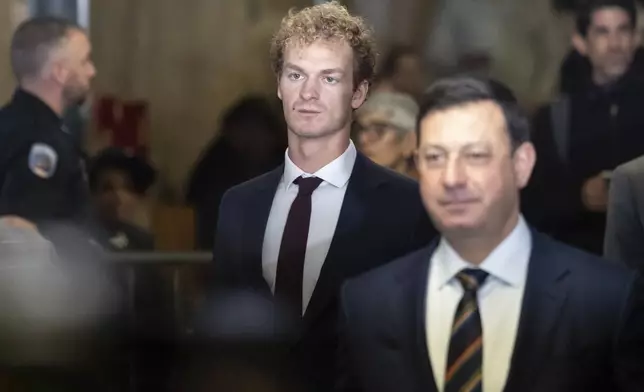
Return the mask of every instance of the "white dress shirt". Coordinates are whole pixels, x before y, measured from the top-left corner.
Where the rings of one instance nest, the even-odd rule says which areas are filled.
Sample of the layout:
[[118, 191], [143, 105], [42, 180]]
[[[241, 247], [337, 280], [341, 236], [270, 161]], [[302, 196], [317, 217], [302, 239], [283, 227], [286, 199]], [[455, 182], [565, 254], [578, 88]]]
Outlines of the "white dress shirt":
[[298, 185], [292, 184], [294, 180], [301, 176], [307, 177], [314, 176], [324, 180], [312, 195], [312, 204], [310, 225], [304, 262], [302, 304], [303, 313], [305, 312], [314, 290], [333, 238], [348, 184], [358, 152], [351, 141], [348, 147], [343, 154], [316, 172], [311, 174], [303, 171], [293, 163], [286, 150], [284, 172], [275, 195], [266, 227], [262, 253], [262, 265], [264, 278], [274, 293], [279, 252], [284, 230], [291, 205], [298, 193]]
[[[532, 245], [531, 233], [524, 220], [521, 216], [518, 224], [506, 239], [480, 264], [479, 268], [490, 274], [478, 292], [478, 300], [483, 332], [483, 371], [482, 384], [484, 392], [498, 392], [503, 390], [507, 379], [517, 331]], [[452, 325], [457, 306], [463, 295], [463, 288], [455, 277], [463, 268], [477, 268], [460, 257], [443, 237], [431, 259], [426, 297], [426, 341], [433, 371], [439, 392], [444, 391], [444, 382]]]

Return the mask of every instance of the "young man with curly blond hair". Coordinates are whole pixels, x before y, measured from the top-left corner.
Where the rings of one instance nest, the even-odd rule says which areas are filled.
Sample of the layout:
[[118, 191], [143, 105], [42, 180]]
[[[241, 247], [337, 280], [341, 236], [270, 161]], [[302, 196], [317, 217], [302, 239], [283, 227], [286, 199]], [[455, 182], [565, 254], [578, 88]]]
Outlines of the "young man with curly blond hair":
[[434, 231], [423, 209], [417, 183], [378, 166], [357, 151], [349, 136], [353, 114], [365, 101], [374, 72], [376, 53], [372, 33], [365, 22], [334, 1], [287, 13], [274, 37], [271, 48], [272, 65], [277, 78], [277, 95], [281, 99], [287, 125], [288, 143], [284, 165], [273, 171], [231, 189], [222, 200], [215, 242], [214, 262], [215, 280], [222, 286], [256, 290], [271, 297], [290, 318], [295, 331], [290, 353], [308, 387], [318, 390], [331, 390], [335, 376], [337, 294], [344, 280], [386, 263], [427, 243]]

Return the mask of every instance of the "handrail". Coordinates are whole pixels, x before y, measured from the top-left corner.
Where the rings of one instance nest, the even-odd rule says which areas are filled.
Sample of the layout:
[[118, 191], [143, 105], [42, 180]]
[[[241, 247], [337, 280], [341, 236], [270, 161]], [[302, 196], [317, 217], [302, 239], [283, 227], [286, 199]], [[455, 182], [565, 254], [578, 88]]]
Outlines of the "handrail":
[[117, 252], [109, 253], [107, 257], [111, 261], [116, 263], [131, 264], [186, 264], [201, 265], [211, 263], [213, 256], [211, 252], [168, 252], [156, 251], [154, 252]]

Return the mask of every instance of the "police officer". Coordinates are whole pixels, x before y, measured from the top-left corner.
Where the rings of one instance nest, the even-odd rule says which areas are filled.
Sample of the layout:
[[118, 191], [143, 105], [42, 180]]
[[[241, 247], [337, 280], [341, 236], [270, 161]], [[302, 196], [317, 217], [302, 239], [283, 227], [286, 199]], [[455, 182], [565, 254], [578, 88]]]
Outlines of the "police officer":
[[88, 216], [89, 192], [83, 159], [80, 147], [75, 139], [63, 125], [63, 115], [67, 109], [83, 101], [89, 93], [90, 83], [96, 72], [90, 56], [91, 45], [85, 31], [77, 25], [64, 19], [49, 17], [38, 17], [23, 22], [17, 29], [12, 39], [10, 56], [13, 70], [19, 86], [10, 102], [0, 110], [0, 212], [0, 216], [17, 216], [33, 222], [38, 226], [51, 221], [62, 221], [84, 223]]
[[[123, 324], [121, 282], [116, 279], [110, 266], [103, 262], [103, 250], [89, 233], [92, 225], [88, 182], [81, 149], [77, 139], [63, 125], [63, 114], [70, 108], [81, 103], [89, 93], [90, 83], [96, 72], [90, 57], [91, 46], [86, 33], [81, 27], [63, 19], [51, 17], [38, 17], [22, 22], [12, 37], [10, 58], [18, 86], [10, 102], [0, 110], [0, 223], [29, 228], [25, 221], [33, 222], [44, 239], [55, 248], [55, 257], [34, 260], [33, 240], [18, 247], [26, 256], [18, 261], [17, 265], [29, 280], [43, 287], [43, 294], [62, 305], [50, 308], [52, 320], [65, 319], [69, 313], [98, 314], [96, 321], [87, 331], [88, 341], [110, 345], [113, 339], [119, 340]], [[32, 385], [32, 379], [42, 382], [47, 390], [86, 391], [101, 391], [109, 388], [104, 381], [105, 375], [96, 375], [94, 371], [121, 374], [117, 360], [122, 354], [102, 351], [84, 357], [72, 366], [37, 359], [16, 364], [0, 356], [0, 366], [12, 366], [10, 373]], [[80, 310], [76, 303], [71, 304], [68, 295], [72, 297], [105, 299], [106, 307], [97, 301]], [[30, 305], [41, 298], [23, 290], [16, 293], [18, 303]], [[73, 353], [77, 343], [71, 339], [60, 341], [61, 348]], [[0, 249], [0, 267], [10, 262], [10, 253]], [[1, 234], [14, 244], [17, 233], [7, 229]], [[0, 340], [13, 337], [2, 329]], [[64, 277], [64, 286], [56, 277]], [[68, 333], [72, 327], [62, 330]]]

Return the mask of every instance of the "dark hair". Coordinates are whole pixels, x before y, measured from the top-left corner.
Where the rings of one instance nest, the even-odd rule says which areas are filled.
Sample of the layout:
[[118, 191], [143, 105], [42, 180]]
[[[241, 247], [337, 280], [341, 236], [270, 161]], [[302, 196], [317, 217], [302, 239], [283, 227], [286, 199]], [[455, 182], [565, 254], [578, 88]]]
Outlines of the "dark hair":
[[578, 33], [584, 37], [587, 35], [594, 13], [604, 8], [613, 7], [618, 7], [624, 10], [628, 14], [631, 24], [632, 29], [636, 29], [637, 19], [637, 9], [634, 0], [590, 0], [579, 8], [576, 17], [576, 28]]
[[49, 58], [51, 51], [61, 44], [71, 30], [75, 30], [84, 31], [81, 27], [75, 23], [59, 17], [45, 16], [47, 17], [37, 17], [26, 20], [20, 24], [13, 35], [11, 43], [11, 64], [15, 77], [20, 81], [26, 77], [32, 77], [40, 73]]
[[489, 101], [496, 103], [502, 110], [506, 121], [507, 129], [513, 149], [530, 140], [530, 128], [528, 118], [522, 111], [515, 96], [509, 88], [497, 81], [489, 79], [481, 79], [473, 77], [455, 77], [438, 80], [426, 91], [421, 100], [419, 114], [417, 120], [417, 130], [418, 140], [420, 140], [420, 125], [423, 119], [432, 112], [444, 110], [470, 103]]
[[229, 132], [237, 130], [235, 127], [240, 124], [247, 124], [260, 125], [271, 133], [279, 135], [283, 129], [280, 119], [278, 115], [279, 112], [267, 98], [257, 95], [250, 95], [240, 99], [227, 108], [221, 117], [220, 128], [220, 132], [221, 136], [228, 136]]
[[393, 77], [392, 76], [396, 73], [398, 65], [400, 59], [406, 56], [419, 56], [418, 52], [411, 46], [400, 44], [392, 46], [383, 59], [377, 76], [380, 79]]
[[109, 147], [102, 150], [94, 157], [89, 166], [88, 180], [90, 189], [93, 193], [97, 191], [98, 183], [99, 179], [103, 173], [109, 170], [117, 170], [127, 175], [130, 179], [135, 193], [143, 195], [155, 183], [157, 176], [157, 170], [149, 164], [146, 159], [138, 156], [129, 154], [123, 149], [116, 147]]

